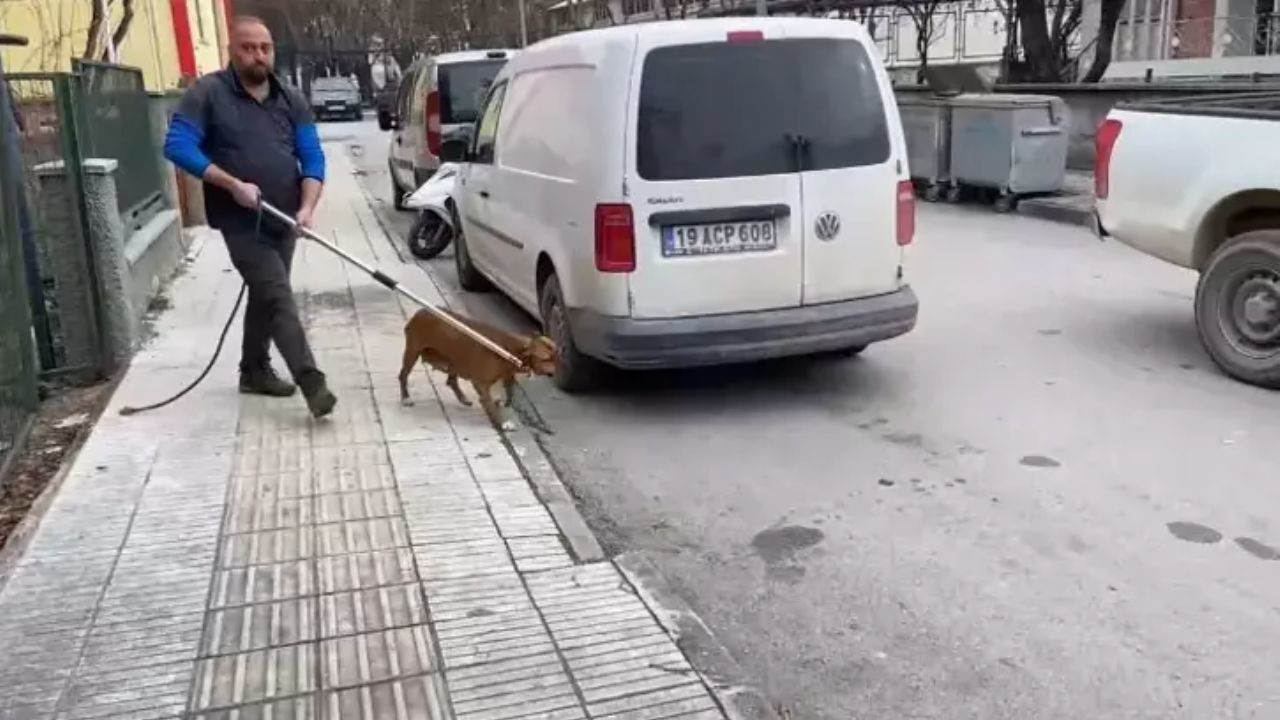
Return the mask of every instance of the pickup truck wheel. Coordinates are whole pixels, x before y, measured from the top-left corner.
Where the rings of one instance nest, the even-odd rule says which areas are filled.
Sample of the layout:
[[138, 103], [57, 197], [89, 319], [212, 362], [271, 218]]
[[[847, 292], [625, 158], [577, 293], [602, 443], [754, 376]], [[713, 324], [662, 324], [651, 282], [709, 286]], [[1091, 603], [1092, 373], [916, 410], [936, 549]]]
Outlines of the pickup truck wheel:
[[539, 303], [544, 331], [556, 345], [558, 352], [558, 360], [553, 380], [559, 388], [570, 394], [588, 391], [599, 384], [602, 367], [599, 361], [578, 351], [575, 344], [561, 288], [556, 275], [552, 274], [544, 282], [539, 295]]
[[1243, 234], [1231, 239], [1215, 254], [1199, 279], [1196, 296], [1196, 321], [1201, 340], [1210, 356], [1228, 375], [1245, 382], [1267, 388], [1280, 389], [1280, 230], [1262, 230]]

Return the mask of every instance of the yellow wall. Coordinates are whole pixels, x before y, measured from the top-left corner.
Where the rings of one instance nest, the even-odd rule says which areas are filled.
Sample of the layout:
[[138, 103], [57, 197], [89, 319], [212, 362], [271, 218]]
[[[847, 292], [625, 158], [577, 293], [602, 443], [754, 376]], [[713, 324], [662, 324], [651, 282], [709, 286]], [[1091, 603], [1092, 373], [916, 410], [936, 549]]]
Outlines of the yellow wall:
[[[26, 36], [31, 41], [27, 47], [6, 47], [2, 50], [6, 72], [65, 71], [70, 70], [70, 59], [83, 53], [90, 16], [90, 0], [0, 0], [0, 25], [5, 32]], [[176, 89], [180, 76], [178, 57], [169, 0], [134, 0], [135, 16], [119, 53], [119, 63], [142, 69], [148, 90]], [[186, 0], [198, 73], [203, 74], [222, 67], [225, 53], [225, 19], [220, 7], [222, 0]], [[113, 24], [119, 21], [120, 2], [113, 2], [114, 15]], [[201, 21], [205, 31], [201, 35]]]
[[197, 73], [203, 75], [221, 68], [223, 49], [226, 43], [219, 25], [220, 14], [216, 6], [221, 5], [221, 0], [186, 0], [193, 47], [196, 59]]

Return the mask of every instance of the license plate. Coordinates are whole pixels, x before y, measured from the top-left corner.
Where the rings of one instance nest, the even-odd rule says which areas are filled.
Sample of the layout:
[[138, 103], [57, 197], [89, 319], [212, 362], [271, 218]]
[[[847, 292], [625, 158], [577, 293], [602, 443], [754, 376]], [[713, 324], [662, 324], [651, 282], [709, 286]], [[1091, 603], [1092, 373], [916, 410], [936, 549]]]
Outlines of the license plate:
[[777, 245], [777, 232], [774, 220], [671, 226], [662, 228], [662, 249], [664, 257], [675, 257], [759, 252], [775, 249]]

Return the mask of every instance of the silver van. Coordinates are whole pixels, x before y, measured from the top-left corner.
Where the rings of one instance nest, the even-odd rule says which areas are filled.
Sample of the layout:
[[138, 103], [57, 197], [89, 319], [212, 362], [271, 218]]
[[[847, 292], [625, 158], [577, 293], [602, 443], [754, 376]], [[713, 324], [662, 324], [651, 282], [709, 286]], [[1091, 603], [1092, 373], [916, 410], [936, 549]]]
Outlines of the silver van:
[[470, 131], [494, 78], [515, 51], [510, 49], [494, 49], [446, 53], [425, 58], [413, 64], [403, 78], [390, 124], [393, 133], [389, 151], [389, 167], [392, 180], [392, 196], [396, 209], [402, 209], [404, 195], [415, 189], [433, 174], [440, 164], [440, 153], [443, 142]]

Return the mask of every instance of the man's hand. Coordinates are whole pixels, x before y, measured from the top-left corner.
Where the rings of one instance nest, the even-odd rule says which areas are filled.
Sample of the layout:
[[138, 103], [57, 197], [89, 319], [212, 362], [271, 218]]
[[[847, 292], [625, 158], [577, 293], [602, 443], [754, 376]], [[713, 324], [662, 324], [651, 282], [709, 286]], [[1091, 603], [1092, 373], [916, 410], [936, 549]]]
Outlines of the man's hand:
[[246, 208], [253, 209], [257, 209], [259, 205], [261, 196], [261, 192], [258, 186], [254, 184], [240, 181], [237, 181], [232, 187], [230, 191], [233, 197], [237, 203]]
[[302, 178], [300, 190], [300, 208], [294, 217], [300, 230], [309, 229], [313, 226], [315, 212], [319, 201], [322, 188], [322, 183], [315, 178]]
[[297, 211], [295, 219], [299, 230], [312, 228], [314, 221], [314, 215], [315, 209], [312, 207], [306, 207], [304, 206]]

